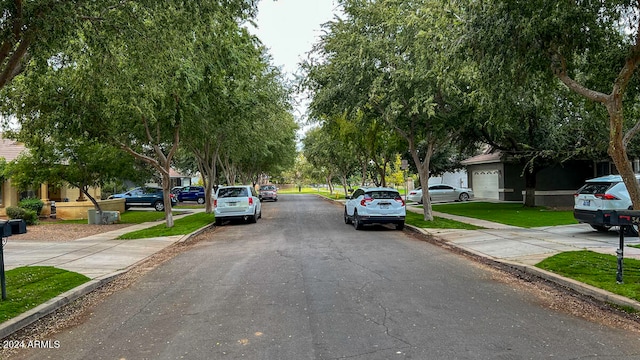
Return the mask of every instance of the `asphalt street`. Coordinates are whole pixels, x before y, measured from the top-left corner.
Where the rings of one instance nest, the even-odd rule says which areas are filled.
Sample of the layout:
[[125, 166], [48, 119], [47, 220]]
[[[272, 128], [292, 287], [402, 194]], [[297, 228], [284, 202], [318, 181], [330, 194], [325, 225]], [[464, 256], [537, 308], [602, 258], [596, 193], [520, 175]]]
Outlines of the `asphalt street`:
[[375, 226], [359, 231], [343, 223], [341, 207], [311, 195], [281, 196], [280, 201], [263, 203], [263, 218], [256, 224], [230, 224], [217, 229], [212, 236], [151, 272], [130, 287], [115, 294], [96, 307], [82, 324], [47, 339], [61, 345], [55, 349], [30, 349], [19, 352], [16, 358], [95, 359], [453, 359], [584, 359], [588, 358], [640, 359], [639, 334], [597, 324], [547, 307], [535, 295], [499, 278], [494, 271], [444, 249], [387, 227]]

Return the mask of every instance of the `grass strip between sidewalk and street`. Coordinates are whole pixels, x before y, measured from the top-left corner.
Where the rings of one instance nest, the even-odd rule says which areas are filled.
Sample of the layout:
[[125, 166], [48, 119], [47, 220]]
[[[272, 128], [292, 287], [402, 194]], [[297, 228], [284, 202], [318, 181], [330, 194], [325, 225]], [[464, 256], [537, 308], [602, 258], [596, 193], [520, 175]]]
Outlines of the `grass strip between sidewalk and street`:
[[186, 216], [180, 219], [176, 219], [174, 222], [174, 226], [170, 228], [166, 227], [166, 223], [164, 222], [149, 228], [131, 232], [122, 235], [117, 238], [123, 240], [149, 238], [178, 235], [185, 235], [195, 231], [214, 222], [216, 216], [212, 213], [210, 214], [203, 212]]
[[619, 285], [616, 281], [617, 267], [617, 257], [613, 255], [603, 254], [586, 250], [581, 251], [573, 251], [560, 253], [546, 259], [535, 265], [540, 268], [574, 280], [638, 301], [640, 301], [640, 260], [628, 258], [624, 258], [623, 275], [623, 283]]
[[405, 223], [419, 228], [444, 229], [457, 229], [472, 230], [483, 229], [477, 226], [456, 221], [439, 217], [434, 217], [434, 221], [425, 221], [423, 214], [415, 213], [411, 211], [407, 211], [406, 214]]
[[45, 266], [26, 266], [5, 271], [7, 299], [0, 301], [0, 322], [6, 321], [42, 304], [51, 299], [90, 280], [89, 278], [81, 274], [53, 267]]

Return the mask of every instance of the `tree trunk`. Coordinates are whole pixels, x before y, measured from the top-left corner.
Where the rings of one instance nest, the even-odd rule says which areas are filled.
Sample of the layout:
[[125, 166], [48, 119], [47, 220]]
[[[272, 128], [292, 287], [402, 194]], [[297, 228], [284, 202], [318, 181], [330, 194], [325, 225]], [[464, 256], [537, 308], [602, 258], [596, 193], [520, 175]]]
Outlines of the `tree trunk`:
[[633, 209], [640, 209], [640, 187], [633, 171], [632, 165], [628, 158], [626, 145], [624, 141], [622, 103], [621, 99], [617, 102], [615, 96], [611, 101], [606, 104], [610, 117], [610, 140], [608, 150], [609, 154], [613, 160], [616, 167], [622, 178], [629, 193], [633, 205]]
[[410, 153], [418, 170], [422, 190], [423, 210], [423, 217], [425, 221], [433, 221], [432, 207], [430, 197], [428, 190], [429, 172], [430, 159], [433, 154], [434, 148], [433, 143], [429, 142], [426, 153], [422, 162], [420, 160], [416, 147], [412, 138], [409, 139]]

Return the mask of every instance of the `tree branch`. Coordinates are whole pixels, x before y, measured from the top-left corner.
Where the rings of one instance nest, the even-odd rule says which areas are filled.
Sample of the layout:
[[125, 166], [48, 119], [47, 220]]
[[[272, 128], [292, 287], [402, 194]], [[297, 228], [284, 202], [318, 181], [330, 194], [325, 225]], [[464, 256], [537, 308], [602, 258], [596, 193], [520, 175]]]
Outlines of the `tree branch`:
[[566, 59], [560, 54], [554, 55], [559, 58], [560, 66], [556, 66], [552, 65], [555, 75], [568, 87], [575, 92], [591, 100], [604, 104], [609, 99], [609, 95], [596, 91], [587, 88], [577, 82], [568, 76], [567, 72], [566, 63]]

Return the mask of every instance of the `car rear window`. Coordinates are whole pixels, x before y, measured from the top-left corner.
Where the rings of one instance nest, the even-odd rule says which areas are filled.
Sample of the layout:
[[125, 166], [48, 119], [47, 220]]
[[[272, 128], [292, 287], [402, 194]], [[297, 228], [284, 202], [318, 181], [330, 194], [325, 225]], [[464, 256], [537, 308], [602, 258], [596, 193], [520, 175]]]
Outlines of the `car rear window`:
[[276, 187], [272, 185], [268, 186], [262, 186], [261, 185], [260, 190], [265, 190], [269, 191], [276, 190]]
[[223, 188], [219, 189], [218, 194], [218, 198], [239, 197], [249, 197], [248, 193], [247, 188], [243, 187], [240, 187], [236, 188]]
[[603, 194], [611, 187], [616, 184], [607, 182], [605, 183], [588, 183], [578, 190], [579, 195], [580, 194]]
[[394, 199], [400, 196], [398, 192], [392, 191], [372, 191], [370, 192], [366, 192], [366, 196], [367, 195], [374, 199]]

